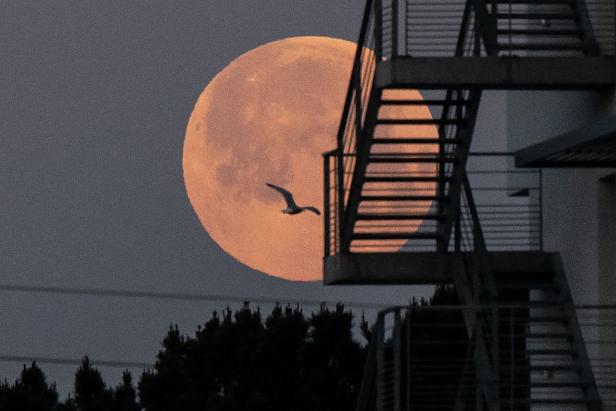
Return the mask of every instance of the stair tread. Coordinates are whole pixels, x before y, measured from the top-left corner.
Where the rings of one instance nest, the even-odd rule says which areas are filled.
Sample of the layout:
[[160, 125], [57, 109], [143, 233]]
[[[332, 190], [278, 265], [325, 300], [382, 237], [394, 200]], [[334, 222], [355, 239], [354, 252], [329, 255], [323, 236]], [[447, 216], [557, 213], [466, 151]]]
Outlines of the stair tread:
[[537, 5], [560, 4], [575, 4], [576, 0], [497, 0], [497, 4], [503, 4], [507, 5], [512, 4], [524, 4]]
[[583, 30], [575, 29], [510, 29], [498, 29], [497, 32], [498, 35], [535, 35], [558, 36], [580, 36], [584, 34]]
[[562, 315], [564, 316], [533, 316], [529, 317], [528, 322], [533, 322], [537, 323], [537, 322], [541, 323], [542, 322], [546, 323], [563, 322], [568, 322], [569, 320], [568, 316]]
[[380, 104], [387, 105], [447, 105], [445, 104], [454, 105], [469, 105], [471, 101], [467, 100], [454, 100], [426, 99], [419, 99], [415, 100], [405, 99], [383, 99]]
[[546, 338], [566, 338], [568, 339], [573, 338], [573, 334], [569, 333], [570, 332], [560, 333], [534, 333], [530, 332], [532, 333], [526, 333], [524, 336], [527, 338], [548, 339]]
[[458, 144], [463, 141], [459, 139], [450, 139], [428, 138], [399, 138], [379, 137], [375, 137], [372, 141], [373, 144], [450, 144]]
[[529, 20], [542, 19], [551, 20], [551, 19], [558, 20], [575, 19], [578, 17], [572, 13], [541, 13], [496, 13], [496, 19], [520, 19]]
[[356, 219], [359, 220], [440, 220], [445, 218], [445, 215], [435, 214], [416, 214], [390, 213], [386, 214], [372, 213], [358, 213]]
[[588, 386], [588, 384], [581, 381], [556, 381], [552, 382], [544, 381], [546, 382], [540, 381], [542, 382], [533, 382], [528, 385], [532, 388], [567, 388], [578, 387], [580, 388]]
[[543, 349], [526, 349], [528, 350], [526, 352], [530, 355], [557, 355], [559, 356], [564, 355], [568, 355], [577, 356], [577, 352], [575, 350], [569, 349], [552, 349], [547, 348]]
[[547, 43], [507, 44], [503, 44], [498, 44], [498, 48], [506, 50], [582, 50], [585, 46], [581, 43], [574, 43], [568, 44], [564, 43], [560, 44], [551, 43]]
[[452, 177], [426, 176], [415, 176], [411, 177], [393, 176], [367, 176], [364, 178], [364, 182], [431, 182], [452, 181]]
[[[532, 339], [569, 339], [573, 338], [573, 334], [566, 332], [550, 332], [552, 333], [544, 332], [529, 332], [525, 333], [517, 333], [513, 334], [513, 337], [515, 339], [527, 338]], [[502, 333], [501, 336], [503, 340], [507, 340], [511, 339], [512, 335], [509, 333]]]
[[396, 196], [374, 195], [365, 195], [360, 198], [361, 201], [391, 201], [395, 202], [412, 201], [440, 201], [442, 202], [449, 201], [449, 198], [445, 196], [432, 196], [428, 195], [404, 196]]
[[517, 368], [523, 369], [527, 369], [532, 372], [543, 371], [566, 371], [577, 372], [581, 370], [581, 367], [574, 365], [539, 365], [519, 366], [518, 364]]
[[542, 283], [530, 284], [526, 283], [504, 282], [499, 282], [497, 279], [496, 284], [497, 288], [504, 290], [508, 289], [517, 290], [522, 290], [526, 289], [531, 290], [537, 290], [537, 289], [558, 291], [560, 289], [556, 285], [549, 283]]
[[553, 405], [560, 405], [583, 404], [591, 404], [593, 401], [582, 398], [535, 398], [528, 399], [528, 398], [525, 399], [517, 398], [512, 401], [517, 405], [530, 404]]
[[410, 239], [438, 239], [442, 238], [442, 234], [431, 232], [353, 232], [353, 239], [358, 240], [396, 240], [403, 239], [401, 240]]
[[401, 153], [394, 153], [391, 155], [370, 155], [368, 161], [374, 163], [378, 162], [379, 163], [453, 163], [457, 161], [455, 158], [445, 157], [443, 158], [423, 156], [422, 157], [414, 156], [406, 156], [400, 155]]
[[398, 119], [393, 119], [389, 118], [387, 119], [377, 119], [376, 122], [377, 124], [386, 125], [429, 125], [452, 124], [462, 124], [466, 122], [465, 120], [461, 119]]

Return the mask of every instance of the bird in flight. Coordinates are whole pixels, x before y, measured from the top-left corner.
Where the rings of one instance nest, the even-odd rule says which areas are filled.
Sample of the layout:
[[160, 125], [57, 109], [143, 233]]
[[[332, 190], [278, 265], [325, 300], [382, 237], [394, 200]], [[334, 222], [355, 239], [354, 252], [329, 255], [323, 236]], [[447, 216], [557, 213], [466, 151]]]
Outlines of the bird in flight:
[[304, 211], [309, 211], [314, 213], [317, 215], [321, 214], [319, 210], [315, 207], [311, 206], [302, 207], [297, 205], [294, 200], [293, 196], [290, 192], [283, 188], [270, 183], [266, 183], [267, 186], [275, 190], [281, 194], [284, 198], [286, 203], [287, 208], [281, 210], [283, 213], [291, 215], [298, 214]]

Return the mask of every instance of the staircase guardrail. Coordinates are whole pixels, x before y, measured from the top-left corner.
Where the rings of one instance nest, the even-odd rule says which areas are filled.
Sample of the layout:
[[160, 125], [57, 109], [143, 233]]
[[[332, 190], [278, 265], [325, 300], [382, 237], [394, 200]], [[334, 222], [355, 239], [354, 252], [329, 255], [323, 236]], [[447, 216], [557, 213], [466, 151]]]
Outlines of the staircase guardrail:
[[337, 237], [342, 229], [342, 219], [345, 213], [348, 192], [351, 182], [352, 171], [355, 165], [355, 156], [357, 143], [361, 136], [364, 123], [367, 104], [371, 94], [376, 66], [377, 58], [381, 58], [382, 50], [382, 39], [376, 37], [382, 34], [382, 19], [375, 10], [380, 9], [381, 0], [367, 0], [348, 88], [343, 108], [342, 116], [337, 136], [337, 146], [336, 185], [338, 189], [336, 194], [337, 204], [336, 217], [339, 221]]
[[[496, 312], [499, 328], [500, 349], [499, 353], [500, 367], [499, 378], [485, 380], [473, 364], [468, 366], [468, 353], [474, 353], [476, 348], [466, 331], [464, 312], [478, 308], [466, 306], [420, 306], [393, 307], [380, 313], [375, 326], [377, 369], [381, 370], [381, 395], [377, 395], [375, 410], [392, 411], [452, 410], [457, 402], [459, 410], [479, 410], [475, 394], [481, 385], [498, 386], [500, 411], [529, 410], [597, 409], [584, 395], [585, 386], [573, 357], [564, 312], [565, 308], [570, 308], [577, 314], [593, 372], [600, 394], [603, 409], [614, 409], [616, 405], [616, 306], [584, 305], [567, 307], [555, 302], [538, 305], [536, 300], [534, 305], [518, 304], [478, 307], [479, 312]], [[396, 355], [401, 358], [399, 373], [403, 376], [399, 394], [395, 392], [393, 374], [395, 349], [400, 352]], [[459, 402], [460, 390], [468, 394]]]
[[[472, 187], [478, 215], [481, 222], [486, 246], [489, 251], [541, 251], [543, 247], [542, 241], [543, 223], [542, 169], [525, 168], [521, 169], [513, 168], [513, 154], [505, 152], [471, 152], [467, 164], [467, 174]], [[324, 210], [325, 256], [336, 254], [340, 251], [340, 215], [337, 211], [339, 207], [338, 152], [334, 150], [323, 154], [324, 168]], [[398, 252], [415, 252], [436, 251], [436, 243], [432, 240], [421, 240], [415, 239], [398, 248]], [[356, 247], [354, 252], [378, 252], [386, 249], [387, 243], [372, 242], [366, 248]], [[435, 222], [427, 220], [415, 228], [419, 233], [433, 231]], [[455, 251], [456, 242], [462, 241], [461, 234], [454, 228], [448, 251]], [[422, 194], [423, 187], [413, 187], [409, 186], [407, 191], [400, 194]], [[395, 228], [384, 225], [380, 226], [384, 230], [407, 230], [403, 224], [398, 224]], [[468, 214], [468, 206], [461, 202], [461, 212]], [[349, 188], [344, 188], [345, 194]]]
[[[481, 384], [498, 385], [500, 393], [500, 409], [504, 411], [524, 409], [531, 410], [594, 409], [582, 393], [586, 388], [571, 357], [564, 310], [569, 307], [577, 314], [593, 372], [601, 397], [603, 409], [614, 409], [616, 405], [616, 305], [582, 305], [567, 307], [555, 302], [539, 306], [519, 305], [478, 306], [480, 312], [496, 312], [498, 316], [500, 348], [500, 377], [489, 381], [481, 380], [476, 368], [466, 366], [467, 350], [475, 350], [472, 340], [468, 338], [463, 317], [465, 312], [476, 308], [465, 306], [419, 306], [393, 307], [380, 312], [375, 329], [379, 343], [375, 348], [380, 353], [378, 367], [381, 371], [383, 394], [377, 398], [377, 409], [390, 411], [454, 409], [460, 388], [466, 390], [469, 395], [461, 402], [461, 410], [477, 410], [474, 393]], [[392, 380], [394, 350], [399, 350], [402, 358], [400, 373], [405, 376], [401, 393], [394, 394]], [[402, 337], [396, 346], [396, 333]]]
[[467, 276], [463, 279], [457, 278], [456, 285], [460, 300], [466, 304], [471, 304], [476, 308], [471, 312], [465, 312], [465, 320], [469, 336], [473, 336], [476, 355], [474, 359], [477, 375], [480, 381], [477, 386], [488, 408], [498, 410], [499, 398], [499, 383], [493, 384], [483, 383], [487, 380], [496, 381], [500, 378], [499, 361], [498, 314], [495, 308], [480, 310], [476, 307], [482, 305], [493, 306], [498, 295], [493, 272], [490, 265], [488, 251], [468, 176], [466, 173], [463, 178], [463, 188], [461, 196], [461, 203], [464, 208], [457, 214], [455, 224], [456, 238], [461, 239], [455, 243], [455, 252], [463, 254], [464, 264], [464, 272], [459, 274]]
[[522, 57], [551, 56], [599, 55], [614, 56], [616, 52], [616, 6], [613, 0], [573, 0], [569, 2], [545, 1], [522, 2], [514, 0], [438, 0], [434, 1], [416, 0], [407, 0], [399, 4], [399, 14], [405, 16], [402, 29], [404, 44], [400, 45], [401, 55], [419, 57], [448, 57], [454, 55], [457, 45], [459, 27], [463, 26], [464, 11], [467, 4], [472, 4], [474, 11], [469, 17], [469, 23], [481, 25], [483, 46], [476, 49], [479, 53], [474, 55], [502, 55]]

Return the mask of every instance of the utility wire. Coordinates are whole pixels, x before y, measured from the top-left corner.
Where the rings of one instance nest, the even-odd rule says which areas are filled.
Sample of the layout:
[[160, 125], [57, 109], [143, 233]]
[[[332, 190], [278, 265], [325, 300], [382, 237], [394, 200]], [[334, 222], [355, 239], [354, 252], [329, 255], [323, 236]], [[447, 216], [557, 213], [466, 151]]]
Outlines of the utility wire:
[[[81, 365], [82, 361], [81, 359], [67, 358], [40, 357], [36, 356], [27, 356], [5, 355], [0, 354], [0, 362], [8, 362], [31, 363], [31, 362], [61, 365]], [[96, 366], [105, 367], [130, 368], [153, 368], [154, 365], [151, 363], [130, 361], [100, 360], [89, 359], [91, 364]]]
[[107, 289], [85, 288], [75, 288], [48, 286], [33, 286], [9, 284], [0, 284], [0, 291], [11, 292], [39, 293], [104, 297], [139, 298], [148, 299], [189, 301], [232, 302], [236, 302], [241, 303], [246, 302], [268, 304], [296, 304], [310, 306], [318, 306], [322, 304], [334, 305], [340, 303], [347, 307], [352, 307], [368, 309], [382, 309], [392, 305], [375, 303], [344, 301], [336, 302], [299, 299], [274, 298], [270, 297], [243, 297], [226, 295], [214, 294], [174, 293], [142, 291], [131, 291]]

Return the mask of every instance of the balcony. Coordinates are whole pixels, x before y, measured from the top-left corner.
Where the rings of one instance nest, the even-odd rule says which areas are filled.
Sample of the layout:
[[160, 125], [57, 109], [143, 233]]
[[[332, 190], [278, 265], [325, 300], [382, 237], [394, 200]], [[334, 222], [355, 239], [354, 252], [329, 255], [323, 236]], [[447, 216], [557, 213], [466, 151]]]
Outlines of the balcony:
[[[329, 284], [429, 284], [452, 282], [459, 271], [465, 254], [474, 251], [475, 229], [480, 228], [495, 272], [533, 272], [550, 270], [550, 255], [542, 252], [542, 175], [540, 169], [515, 169], [511, 167], [513, 156], [507, 153], [471, 153], [467, 165], [468, 184], [472, 192], [472, 199], [464, 192], [460, 194], [460, 213], [453, 226], [452, 235], [447, 252], [439, 252], [437, 239], [434, 235], [440, 228], [438, 220], [409, 221], [403, 222], [393, 220], [357, 221], [356, 232], [360, 235], [350, 244], [350, 253], [341, 253], [340, 199], [348, 195], [348, 185], [343, 189], [337, 185], [339, 163], [336, 151], [324, 154], [325, 200], [324, 210], [325, 234], [324, 283]], [[382, 183], [365, 184], [363, 195], [376, 195], [394, 192], [401, 198], [435, 194], [438, 186], [402, 181], [397, 185], [383, 187]], [[395, 205], [369, 204], [360, 208], [361, 212], [393, 215], [412, 213], [414, 208], [422, 207], [434, 210], [439, 206], [436, 201], [418, 206], [400, 201]], [[424, 177], [429, 171], [411, 170], [399, 172], [400, 177]], [[476, 221], [472, 214], [472, 208], [477, 210]], [[344, 175], [347, 180], [351, 171], [347, 170]]]
[[[482, 409], [476, 402], [480, 391], [493, 391], [497, 407], [502, 410], [557, 410], [616, 409], [616, 308], [609, 306], [571, 306], [540, 298], [536, 292], [530, 304], [471, 307], [455, 306], [422, 306], [394, 307], [380, 312], [374, 331], [359, 398], [358, 410], [423, 410]], [[496, 371], [490, 375], [485, 373], [476, 360], [477, 338], [483, 338], [478, 329], [469, 333], [463, 317], [470, 311], [492, 317], [498, 329], [497, 337], [492, 343], [498, 358]]]

